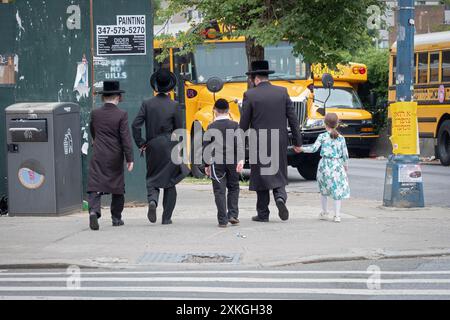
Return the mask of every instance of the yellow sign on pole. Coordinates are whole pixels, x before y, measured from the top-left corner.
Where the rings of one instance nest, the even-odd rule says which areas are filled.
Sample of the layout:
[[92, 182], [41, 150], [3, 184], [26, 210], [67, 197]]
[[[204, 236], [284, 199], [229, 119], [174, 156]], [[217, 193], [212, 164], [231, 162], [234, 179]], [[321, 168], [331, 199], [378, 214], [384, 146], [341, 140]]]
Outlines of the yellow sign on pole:
[[390, 105], [389, 110], [389, 116], [392, 120], [392, 134], [390, 138], [393, 148], [393, 153], [396, 155], [420, 155], [418, 130], [417, 109], [417, 102], [398, 102]]

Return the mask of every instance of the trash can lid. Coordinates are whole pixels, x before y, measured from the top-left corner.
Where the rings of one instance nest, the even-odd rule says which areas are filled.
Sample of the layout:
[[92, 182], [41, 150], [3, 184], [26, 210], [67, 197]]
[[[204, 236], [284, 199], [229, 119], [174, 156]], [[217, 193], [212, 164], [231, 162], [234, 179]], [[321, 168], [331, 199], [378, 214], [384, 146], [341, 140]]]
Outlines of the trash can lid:
[[80, 113], [80, 108], [77, 104], [69, 102], [39, 102], [37, 103], [20, 103], [9, 106], [5, 110], [7, 114], [17, 113], [34, 114], [44, 114], [42, 113], [48, 114], [75, 113]]

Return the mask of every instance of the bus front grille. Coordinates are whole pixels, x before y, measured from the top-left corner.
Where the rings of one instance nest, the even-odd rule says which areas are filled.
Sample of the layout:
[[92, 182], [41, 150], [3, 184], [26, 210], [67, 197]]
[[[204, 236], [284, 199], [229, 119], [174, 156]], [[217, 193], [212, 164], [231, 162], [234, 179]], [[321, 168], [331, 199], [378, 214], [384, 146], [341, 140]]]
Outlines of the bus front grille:
[[293, 106], [296, 114], [299, 121], [300, 126], [302, 126], [306, 120], [306, 104], [303, 102], [293, 102]]

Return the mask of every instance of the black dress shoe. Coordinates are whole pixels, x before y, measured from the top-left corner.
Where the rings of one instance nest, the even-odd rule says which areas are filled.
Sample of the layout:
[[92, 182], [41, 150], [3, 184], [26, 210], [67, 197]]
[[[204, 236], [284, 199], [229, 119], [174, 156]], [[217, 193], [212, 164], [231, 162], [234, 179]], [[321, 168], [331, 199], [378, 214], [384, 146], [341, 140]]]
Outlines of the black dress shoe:
[[259, 222], [269, 222], [269, 218], [263, 218], [265, 219], [258, 217], [260, 216], [254, 216], [253, 218], [252, 216], [252, 221]]
[[124, 221], [120, 219], [119, 220], [115, 219], [112, 222], [112, 226], [115, 227], [123, 226], [124, 225]]
[[238, 218], [232, 217], [230, 218], [229, 219], [229, 223], [233, 224], [231, 225], [236, 225], [240, 223], [240, 220]]
[[96, 213], [94, 213], [89, 215], [89, 225], [91, 230], [95, 231], [99, 230], [99, 228], [98, 217]]
[[172, 220], [170, 219], [168, 220], [164, 220], [162, 221], [162, 225], [168, 225], [172, 224]]
[[289, 218], [289, 212], [283, 199], [280, 198], [276, 200], [276, 205], [279, 211], [279, 216], [282, 221], [287, 221]]
[[152, 223], [156, 223], [157, 219], [156, 211], [157, 205], [155, 202], [151, 201], [149, 204], [147, 218], [148, 216], [148, 220]]

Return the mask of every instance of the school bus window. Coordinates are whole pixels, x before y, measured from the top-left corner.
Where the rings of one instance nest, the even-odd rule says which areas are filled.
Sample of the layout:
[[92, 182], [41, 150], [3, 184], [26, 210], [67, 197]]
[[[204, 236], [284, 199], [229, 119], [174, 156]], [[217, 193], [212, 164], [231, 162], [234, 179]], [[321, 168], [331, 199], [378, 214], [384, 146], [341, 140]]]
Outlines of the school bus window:
[[450, 51], [443, 51], [442, 54], [442, 82], [450, 82]]
[[428, 53], [421, 53], [419, 54], [418, 65], [418, 83], [427, 83], [428, 81]]
[[416, 75], [417, 67], [417, 53], [415, 53], [414, 56], [413, 73], [413, 83], [414, 85], [417, 81], [417, 73]]
[[397, 61], [396, 56], [393, 56], [393, 60], [392, 75], [392, 85], [396, 85], [396, 78]]
[[430, 53], [430, 82], [438, 82], [439, 80], [439, 56], [440, 56], [439, 52], [432, 52], [434, 53]]

